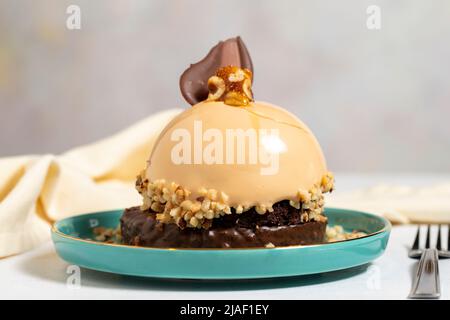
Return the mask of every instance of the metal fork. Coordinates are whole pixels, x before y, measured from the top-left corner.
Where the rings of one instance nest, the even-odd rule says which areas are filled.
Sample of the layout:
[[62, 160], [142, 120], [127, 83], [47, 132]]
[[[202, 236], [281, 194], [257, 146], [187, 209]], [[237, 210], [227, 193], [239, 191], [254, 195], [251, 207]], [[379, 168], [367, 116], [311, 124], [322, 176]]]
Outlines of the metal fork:
[[438, 262], [439, 258], [450, 258], [450, 229], [447, 241], [447, 250], [443, 250], [441, 244], [441, 224], [438, 228], [437, 243], [435, 248], [430, 248], [431, 226], [428, 225], [426, 237], [425, 249], [420, 249], [420, 227], [419, 225], [414, 243], [408, 254], [410, 258], [420, 258], [417, 270], [414, 276], [413, 284], [408, 298], [436, 299], [440, 297], [440, 288], [439, 269]]

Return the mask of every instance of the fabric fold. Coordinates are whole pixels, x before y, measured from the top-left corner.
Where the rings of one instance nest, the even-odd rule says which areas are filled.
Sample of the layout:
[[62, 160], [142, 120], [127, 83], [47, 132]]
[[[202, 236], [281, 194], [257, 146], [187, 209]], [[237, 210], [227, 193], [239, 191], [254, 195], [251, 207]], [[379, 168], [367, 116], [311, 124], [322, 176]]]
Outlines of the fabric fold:
[[117, 209], [140, 204], [141, 199], [134, 188], [134, 179], [144, 167], [153, 145], [164, 126], [182, 110], [172, 109], [149, 117], [110, 137], [88, 145], [75, 148], [61, 155], [32, 155], [0, 159], [0, 257], [14, 255], [30, 249], [50, 239], [50, 226], [52, 222], [72, 215], [96, 211]]

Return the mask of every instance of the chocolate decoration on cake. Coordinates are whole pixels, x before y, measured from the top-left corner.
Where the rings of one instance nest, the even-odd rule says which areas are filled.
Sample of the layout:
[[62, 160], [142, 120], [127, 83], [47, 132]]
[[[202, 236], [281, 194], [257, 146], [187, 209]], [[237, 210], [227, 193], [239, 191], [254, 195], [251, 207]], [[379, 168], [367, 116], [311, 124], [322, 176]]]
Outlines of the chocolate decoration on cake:
[[253, 65], [248, 51], [240, 36], [219, 42], [219, 43], [211, 49], [205, 58], [189, 67], [181, 76], [180, 81], [180, 87], [182, 95], [189, 104], [193, 105], [207, 99], [209, 94], [208, 85], [208, 79], [215, 74], [221, 67], [232, 66], [250, 70], [253, 74]]

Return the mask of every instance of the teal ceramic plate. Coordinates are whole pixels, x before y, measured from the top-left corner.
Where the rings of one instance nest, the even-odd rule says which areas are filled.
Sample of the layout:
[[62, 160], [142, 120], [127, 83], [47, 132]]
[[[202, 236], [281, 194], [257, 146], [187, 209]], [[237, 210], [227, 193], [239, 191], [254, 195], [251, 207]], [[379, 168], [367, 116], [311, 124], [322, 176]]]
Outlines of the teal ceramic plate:
[[121, 274], [151, 277], [189, 279], [245, 279], [279, 277], [312, 274], [344, 269], [368, 263], [381, 255], [386, 248], [391, 228], [390, 223], [384, 218], [362, 212], [340, 209], [327, 208], [325, 212], [329, 220], [329, 225], [341, 225], [348, 231], [356, 230], [366, 232], [367, 236], [355, 239], [318, 245], [277, 247], [278, 248], [224, 249], [164, 249], [137, 247], [115, 244], [109, 244], [88, 240], [94, 238], [92, 231], [94, 227], [102, 226], [108, 228], [115, 228], [119, 221], [122, 210], [95, 213], [76, 216], [56, 222], [52, 229], [52, 237], [57, 253], [69, 263], [96, 270]]

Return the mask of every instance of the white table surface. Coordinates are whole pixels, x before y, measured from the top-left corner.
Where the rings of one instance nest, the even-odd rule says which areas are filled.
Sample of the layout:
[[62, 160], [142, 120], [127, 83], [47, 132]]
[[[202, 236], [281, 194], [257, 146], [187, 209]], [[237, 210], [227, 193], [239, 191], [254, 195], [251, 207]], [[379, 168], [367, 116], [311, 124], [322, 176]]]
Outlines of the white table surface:
[[[81, 283], [79, 287], [67, 284], [69, 276], [68, 271], [68, 264], [57, 256], [51, 243], [47, 243], [29, 252], [17, 256], [0, 259], [0, 299], [18, 298], [89, 299], [268, 299], [405, 299], [410, 289], [412, 276], [417, 261], [407, 258], [407, 248], [415, 238], [416, 226], [395, 226], [392, 231], [391, 237], [385, 254], [370, 264], [347, 270], [309, 276], [262, 280], [253, 280], [234, 282], [225, 281], [220, 282], [177, 280], [161, 280], [117, 275], [82, 269], [80, 275]], [[413, 185], [424, 185], [450, 181], [450, 175], [354, 175], [342, 174], [337, 176], [339, 183], [339, 190], [347, 190], [383, 182], [389, 182]], [[440, 264], [442, 299], [450, 299], [450, 260], [442, 260]]]

